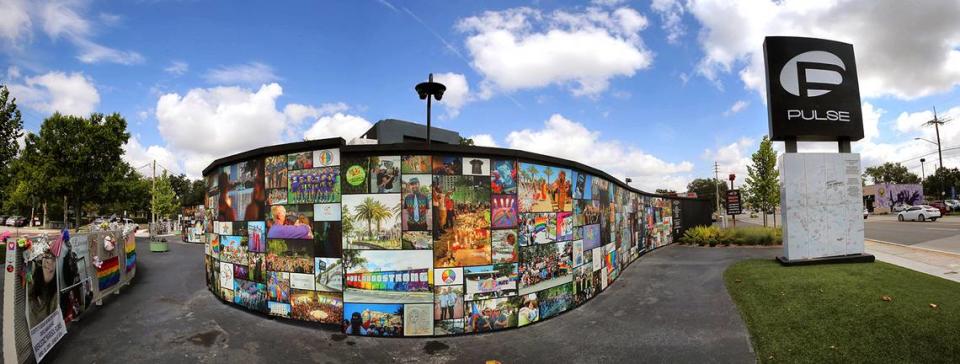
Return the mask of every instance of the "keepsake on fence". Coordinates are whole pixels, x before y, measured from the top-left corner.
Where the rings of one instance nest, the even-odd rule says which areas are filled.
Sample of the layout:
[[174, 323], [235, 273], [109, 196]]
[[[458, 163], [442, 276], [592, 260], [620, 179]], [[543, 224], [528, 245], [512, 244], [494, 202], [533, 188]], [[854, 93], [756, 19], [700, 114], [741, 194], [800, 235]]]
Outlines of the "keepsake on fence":
[[266, 147], [219, 159], [203, 171], [208, 186], [205, 261], [207, 286], [221, 300], [269, 315], [339, 326], [347, 334], [377, 336], [432, 336], [487, 332], [529, 325], [578, 307], [608, 287], [629, 264], [645, 253], [673, 242], [686, 228], [710, 223], [710, 201], [663, 196], [639, 191], [594, 168], [563, 159], [509, 149], [433, 144], [346, 145], [340, 138]]
[[67, 331], [71, 322], [84, 316], [92, 304], [100, 305], [106, 296], [119, 293], [121, 287], [128, 285], [136, 273], [136, 244], [134, 231], [107, 230], [75, 235], [33, 235], [3, 238], [6, 250], [3, 296], [3, 358], [5, 363], [24, 363], [33, 360], [40, 361]]

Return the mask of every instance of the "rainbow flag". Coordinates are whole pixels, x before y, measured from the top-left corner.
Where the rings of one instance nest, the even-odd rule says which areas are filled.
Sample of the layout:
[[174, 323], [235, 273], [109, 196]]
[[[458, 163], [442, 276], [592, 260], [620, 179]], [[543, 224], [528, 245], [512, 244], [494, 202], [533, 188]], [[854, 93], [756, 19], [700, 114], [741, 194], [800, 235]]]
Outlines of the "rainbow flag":
[[131, 233], [125, 243], [125, 254], [126, 258], [125, 267], [125, 272], [128, 273], [135, 269], [136, 265], [136, 253], [135, 248], [136, 246], [135, 235]]
[[119, 265], [119, 257], [113, 257], [104, 261], [100, 268], [97, 269], [97, 275], [99, 287], [101, 291], [109, 288], [117, 284], [120, 278]]

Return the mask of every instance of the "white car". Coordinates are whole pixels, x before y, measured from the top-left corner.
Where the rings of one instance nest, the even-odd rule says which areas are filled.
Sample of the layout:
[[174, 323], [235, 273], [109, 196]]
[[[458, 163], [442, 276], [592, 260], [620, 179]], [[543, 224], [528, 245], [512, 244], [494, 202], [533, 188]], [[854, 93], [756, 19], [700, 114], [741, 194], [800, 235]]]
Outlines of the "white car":
[[949, 199], [944, 201], [944, 202], [950, 210], [955, 211], [960, 210], [960, 200], [953, 199]]
[[898, 220], [901, 221], [909, 220], [914, 221], [925, 221], [927, 220], [934, 221], [941, 216], [940, 210], [935, 207], [927, 205], [915, 205], [917, 206], [912, 206], [903, 211], [898, 213]]
[[907, 204], [902, 202], [897, 202], [899, 203], [894, 204], [891, 208], [893, 212], [898, 212], [905, 211], [906, 209], [910, 207], [911, 206]]

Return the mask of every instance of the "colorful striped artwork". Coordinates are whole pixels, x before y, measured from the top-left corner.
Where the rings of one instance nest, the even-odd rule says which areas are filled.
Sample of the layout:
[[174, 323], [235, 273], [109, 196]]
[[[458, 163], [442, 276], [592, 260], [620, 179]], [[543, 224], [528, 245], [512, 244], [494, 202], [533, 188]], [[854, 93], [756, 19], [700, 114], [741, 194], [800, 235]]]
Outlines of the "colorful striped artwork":
[[131, 233], [125, 243], [124, 248], [126, 260], [125, 265], [125, 272], [129, 273], [136, 268], [136, 246], [135, 235]]
[[97, 269], [97, 274], [99, 290], [103, 291], [117, 284], [120, 280], [119, 263], [119, 257], [114, 257], [103, 261], [101, 267]]

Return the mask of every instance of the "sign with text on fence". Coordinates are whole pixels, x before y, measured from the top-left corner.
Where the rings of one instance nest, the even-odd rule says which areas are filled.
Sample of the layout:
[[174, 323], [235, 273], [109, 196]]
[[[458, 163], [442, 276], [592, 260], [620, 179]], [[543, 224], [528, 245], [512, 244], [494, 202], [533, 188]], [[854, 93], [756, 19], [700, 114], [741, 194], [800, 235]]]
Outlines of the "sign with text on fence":
[[740, 190], [733, 189], [735, 190], [728, 190], [726, 195], [726, 199], [727, 215], [737, 215], [742, 214], [742, 208], [741, 195]]

